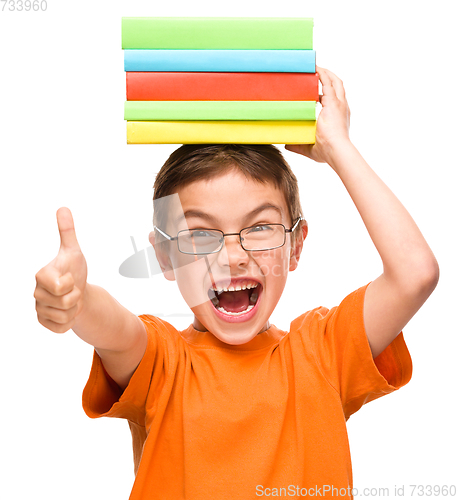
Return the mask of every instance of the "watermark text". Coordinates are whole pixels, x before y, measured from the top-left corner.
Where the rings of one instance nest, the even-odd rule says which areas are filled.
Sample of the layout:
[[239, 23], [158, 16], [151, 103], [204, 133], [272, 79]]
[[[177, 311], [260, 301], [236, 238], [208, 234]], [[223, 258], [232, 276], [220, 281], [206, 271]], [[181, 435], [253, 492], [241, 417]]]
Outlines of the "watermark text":
[[336, 487], [332, 485], [316, 485], [312, 487], [303, 487], [296, 485], [289, 485], [285, 487], [265, 487], [262, 485], [256, 485], [256, 496], [261, 497], [299, 497], [350, 498], [359, 496], [362, 497], [383, 497], [387, 498], [402, 497], [420, 498], [425, 497], [457, 497], [457, 489], [456, 485], [433, 485], [411, 484], [409, 485], [395, 485], [391, 487], [378, 487], [352, 488], [351, 486], [343, 487]]

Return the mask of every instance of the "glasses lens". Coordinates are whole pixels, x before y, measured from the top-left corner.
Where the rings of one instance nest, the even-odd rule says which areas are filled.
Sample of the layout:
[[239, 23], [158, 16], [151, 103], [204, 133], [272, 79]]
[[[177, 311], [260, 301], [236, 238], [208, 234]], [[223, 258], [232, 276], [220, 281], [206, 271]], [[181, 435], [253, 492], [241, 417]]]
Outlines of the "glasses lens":
[[198, 229], [194, 230], [190, 230], [180, 231], [177, 236], [178, 238], [178, 248], [182, 253], [193, 254], [207, 254], [216, 252], [220, 250], [222, 244], [223, 236], [221, 232], [214, 230], [203, 230]]
[[285, 229], [283, 225], [279, 224], [267, 224], [263, 225], [258, 225], [243, 230], [241, 234], [243, 246], [246, 250], [267, 250], [281, 247], [285, 242]]

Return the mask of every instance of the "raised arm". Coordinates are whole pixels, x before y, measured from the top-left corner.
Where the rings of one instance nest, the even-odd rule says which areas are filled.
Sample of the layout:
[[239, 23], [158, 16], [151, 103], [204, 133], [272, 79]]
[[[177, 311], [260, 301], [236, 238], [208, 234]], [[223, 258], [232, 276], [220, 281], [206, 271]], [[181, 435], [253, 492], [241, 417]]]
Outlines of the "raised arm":
[[357, 208], [383, 263], [383, 273], [368, 286], [366, 293], [364, 311], [365, 328], [374, 359], [390, 344], [419, 309], [435, 288], [439, 277], [439, 269], [435, 257], [409, 213], [391, 191], [369, 166], [349, 139], [349, 124], [350, 114], [342, 81], [328, 70], [317, 68], [322, 85], [321, 110], [317, 124], [316, 141], [315, 145], [299, 145], [285, 146], [289, 150], [304, 155], [316, 161], [328, 163], [341, 179]]
[[84, 341], [94, 346], [102, 361], [105, 369], [112, 379], [124, 390], [137, 366], [140, 362], [146, 349], [146, 332], [141, 320], [118, 303], [110, 294], [100, 287], [87, 283], [87, 268], [86, 261], [77, 241], [72, 215], [68, 208], [60, 208], [57, 213], [57, 219], [61, 242], [59, 251], [56, 257], [36, 274], [36, 288], [34, 294], [38, 319], [43, 326], [56, 333], [63, 333], [71, 329]]

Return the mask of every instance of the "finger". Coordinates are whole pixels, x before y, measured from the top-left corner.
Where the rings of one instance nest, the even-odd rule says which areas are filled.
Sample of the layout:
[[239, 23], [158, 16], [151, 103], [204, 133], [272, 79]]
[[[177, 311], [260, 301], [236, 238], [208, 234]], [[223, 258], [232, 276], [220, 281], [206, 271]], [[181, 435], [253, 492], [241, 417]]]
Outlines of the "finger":
[[61, 240], [61, 249], [78, 249], [80, 248], [77, 240], [75, 231], [73, 218], [70, 210], [65, 207], [61, 207], [57, 212], [56, 216]]
[[316, 70], [319, 76], [320, 80], [322, 84], [322, 92], [324, 96], [332, 97], [336, 97], [336, 93], [334, 88], [332, 84], [332, 81], [326, 69], [316, 66]]
[[38, 320], [40, 324], [41, 324], [48, 329], [54, 332], [55, 333], [64, 333], [73, 327], [74, 323], [75, 323], [75, 319], [74, 319], [66, 324], [60, 324], [56, 323], [51, 320], [39, 317], [38, 316]]
[[51, 263], [40, 270], [36, 275], [37, 287], [41, 287], [53, 295], [57, 296], [61, 296], [70, 292], [71, 292], [74, 287], [74, 279], [70, 272], [62, 275], [60, 271]]
[[339, 100], [343, 101], [346, 99], [344, 86], [342, 81], [339, 77], [329, 70], [325, 70], [327, 75], [329, 78], [331, 82], [332, 87], [334, 88], [335, 92], [336, 95]]
[[63, 310], [68, 310], [77, 305], [81, 297], [81, 292], [76, 286], [68, 293], [61, 296], [57, 296], [49, 292], [41, 287], [37, 287], [34, 293], [34, 297], [39, 305], [52, 307]]
[[320, 104], [324, 107], [331, 105], [332, 105], [333, 101], [335, 102], [337, 98], [336, 96], [334, 97], [326, 96], [322, 96], [320, 100]]
[[67, 310], [63, 310], [56, 308], [39, 304], [36, 304], [36, 310], [39, 318], [46, 320], [48, 320], [60, 325], [65, 325], [72, 321], [76, 317], [77, 311], [77, 305]]

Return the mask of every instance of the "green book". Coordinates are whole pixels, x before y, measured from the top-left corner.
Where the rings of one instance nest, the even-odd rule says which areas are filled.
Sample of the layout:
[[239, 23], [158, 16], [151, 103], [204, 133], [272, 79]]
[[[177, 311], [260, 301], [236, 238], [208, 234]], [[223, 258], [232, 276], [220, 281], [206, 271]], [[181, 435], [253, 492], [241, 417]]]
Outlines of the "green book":
[[188, 121], [199, 120], [315, 120], [316, 101], [311, 101], [125, 101], [124, 119], [131, 121], [168, 121], [183, 120]]
[[197, 17], [181, 18], [127, 17], [122, 19], [122, 49], [273, 49], [300, 49], [309, 50], [313, 49], [313, 18], [207, 18]]

